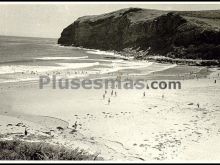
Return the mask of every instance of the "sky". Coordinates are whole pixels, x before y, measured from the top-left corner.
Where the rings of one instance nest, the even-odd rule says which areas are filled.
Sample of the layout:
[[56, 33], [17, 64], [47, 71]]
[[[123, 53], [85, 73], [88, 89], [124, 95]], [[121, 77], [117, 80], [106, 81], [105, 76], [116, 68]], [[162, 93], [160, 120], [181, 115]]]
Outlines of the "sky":
[[21, 4], [15, 3], [0, 3], [0, 35], [21, 36], [37, 37], [52, 38], [59, 38], [61, 33], [64, 28], [75, 21], [79, 17], [87, 15], [94, 15], [101, 14], [113, 11], [124, 8], [132, 7], [136, 7], [149, 9], [170, 10], [216, 10], [220, 9], [220, 3], [216, 4], [159, 4], [145, 3], [127, 4], [123, 3], [117, 4], [101, 3], [103, 4], [92, 3], [88, 4], [70, 3], [49, 3], [45, 4], [39, 3], [32, 4], [19, 3]]

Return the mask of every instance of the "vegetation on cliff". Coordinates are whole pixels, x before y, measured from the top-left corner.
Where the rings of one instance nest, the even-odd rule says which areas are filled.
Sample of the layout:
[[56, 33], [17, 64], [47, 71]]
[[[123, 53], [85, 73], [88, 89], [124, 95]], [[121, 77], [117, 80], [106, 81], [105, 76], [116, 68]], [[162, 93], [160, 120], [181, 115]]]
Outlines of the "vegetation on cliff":
[[179, 12], [175, 11], [168, 11], [152, 10], [136, 8], [128, 8], [105, 14], [93, 16], [87, 16], [81, 17], [64, 29], [58, 41], [59, 44], [68, 46], [72, 45], [95, 49], [123, 51], [125, 49], [130, 48], [134, 50], [143, 52], [141, 58], [145, 58], [150, 55], [160, 55], [171, 58], [192, 59], [215, 60], [220, 60], [220, 10], [208, 11], [183, 11]]

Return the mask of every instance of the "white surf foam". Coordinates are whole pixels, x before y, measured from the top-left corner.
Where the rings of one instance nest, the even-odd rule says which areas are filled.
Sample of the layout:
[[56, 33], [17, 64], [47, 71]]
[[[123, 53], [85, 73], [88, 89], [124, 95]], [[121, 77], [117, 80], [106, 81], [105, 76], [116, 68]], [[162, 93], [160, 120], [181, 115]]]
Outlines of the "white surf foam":
[[0, 66], [0, 74], [11, 74], [16, 73], [29, 72], [33, 71], [34, 72], [43, 72], [55, 70], [60, 68], [56, 66], [34, 66], [18, 65], [10, 65], [8, 66]]
[[95, 62], [93, 63], [56, 63], [59, 65], [64, 69], [73, 69], [82, 68], [95, 66], [101, 64], [99, 62]]
[[60, 70], [69, 69], [83, 68], [87, 67], [91, 67], [97, 65], [99, 65], [99, 62], [95, 62], [93, 63], [55, 63], [60, 66], [34, 66], [20, 65], [16, 65], [0, 66], [0, 74], [7, 74], [20, 73], [24, 72], [25, 73], [35, 72], [40, 73], [44, 72]]
[[1, 80], [0, 83], [9, 83], [18, 82], [31, 81], [36, 81], [40, 78], [36, 77], [33, 77], [35, 78], [19, 78], [9, 79]]
[[[34, 66], [16, 65], [4, 66], [0, 66], [0, 74], [9, 74], [24, 73], [24, 75], [15, 75], [13, 79], [2, 79], [1, 78], [0, 83], [15, 82], [28, 81], [37, 80], [38, 78], [38, 76], [36, 74], [41, 74], [50, 72], [66, 70], [71, 69], [77, 69], [95, 66], [99, 65], [99, 62], [96, 62], [92, 63], [57, 63], [58, 66]], [[86, 76], [88, 75], [82, 74], [83, 75], [78, 74], [76, 75], [71, 75], [75, 77], [81, 77]], [[30, 76], [27, 77], [27, 74], [31, 74]], [[36, 73], [34, 74], [31, 73]]]
[[121, 60], [123, 61], [118, 60], [120, 61], [116, 62], [115, 62], [111, 64], [104, 65], [102, 66], [106, 66], [109, 68], [103, 68], [105, 69], [101, 68], [98, 70], [100, 70], [100, 74], [103, 74], [115, 72], [122, 70], [133, 69], [138, 69], [147, 67], [153, 64], [153, 62], [141, 61], [134, 62], [126, 61]]
[[105, 51], [95, 50], [87, 50], [89, 51], [85, 51], [90, 54], [102, 55], [106, 56], [110, 56], [126, 59], [131, 59], [133, 58], [126, 57], [116, 53], [112, 52]]
[[43, 60], [72, 60], [81, 59], [85, 59], [89, 57], [87, 56], [84, 56], [80, 57], [42, 57], [36, 58], [34, 59]]

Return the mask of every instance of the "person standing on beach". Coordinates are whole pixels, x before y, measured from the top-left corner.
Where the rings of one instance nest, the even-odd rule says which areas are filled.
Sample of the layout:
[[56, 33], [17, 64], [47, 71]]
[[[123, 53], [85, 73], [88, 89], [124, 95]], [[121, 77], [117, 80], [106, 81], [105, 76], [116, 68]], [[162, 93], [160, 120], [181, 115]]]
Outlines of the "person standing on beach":
[[199, 102], [198, 104], [197, 102], [197, 107], [200, 108]]
[[25, 132], [24, 133], [26, 137], [28, 134], [26, 127], [25, 130]]
[[103, 94], [103, 101], [105, 98], [105, 94]]
[[113, 91], [112, 89], [111, 96], [113, 96]]
[[164, 99], [164, 93], [162, 96], [162, 99]]
[[115, 90], [115, 96], [117, 96], [117, 92]]
[[108, 105], [110, 105], [110, 97], [108, 100]]
[[145, 91], [143, 94], [143, 97], [145, 97]]
[[77, 122], [78, 121], [76, 121], [73, 126], [73, 127], [76, 131], [78, 125]]
[[218, 82], [216, 81], [215, 79], [214, 83]]

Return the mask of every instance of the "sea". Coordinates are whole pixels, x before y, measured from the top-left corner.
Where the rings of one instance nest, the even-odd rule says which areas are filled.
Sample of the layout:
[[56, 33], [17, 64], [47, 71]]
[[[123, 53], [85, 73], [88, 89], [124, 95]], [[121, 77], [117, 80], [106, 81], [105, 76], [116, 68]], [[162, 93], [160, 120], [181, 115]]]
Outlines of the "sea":
[[90, 76], [94, 75], [102, 77], [107, 77], [113, 73], [117, 73], [136, 74], [148, 74], [157, 71], [166, 69], [174, 66], [168, 65], [160, 65], [152, 62], [135, 60], [131, 57], [126, 57], [111, 51], [104, 51], [71, 46], [61, 46], [57, 44], [57, 39], [45, 38], [24, 37], [6, 36], [0, 36], [0, 83], [5, 83], [27, 81], [34, 81], [38, 80], [40, 75], [46, 75], [50, 76], [54, 74], [59, 75], [62, 77], [81, 78]]

